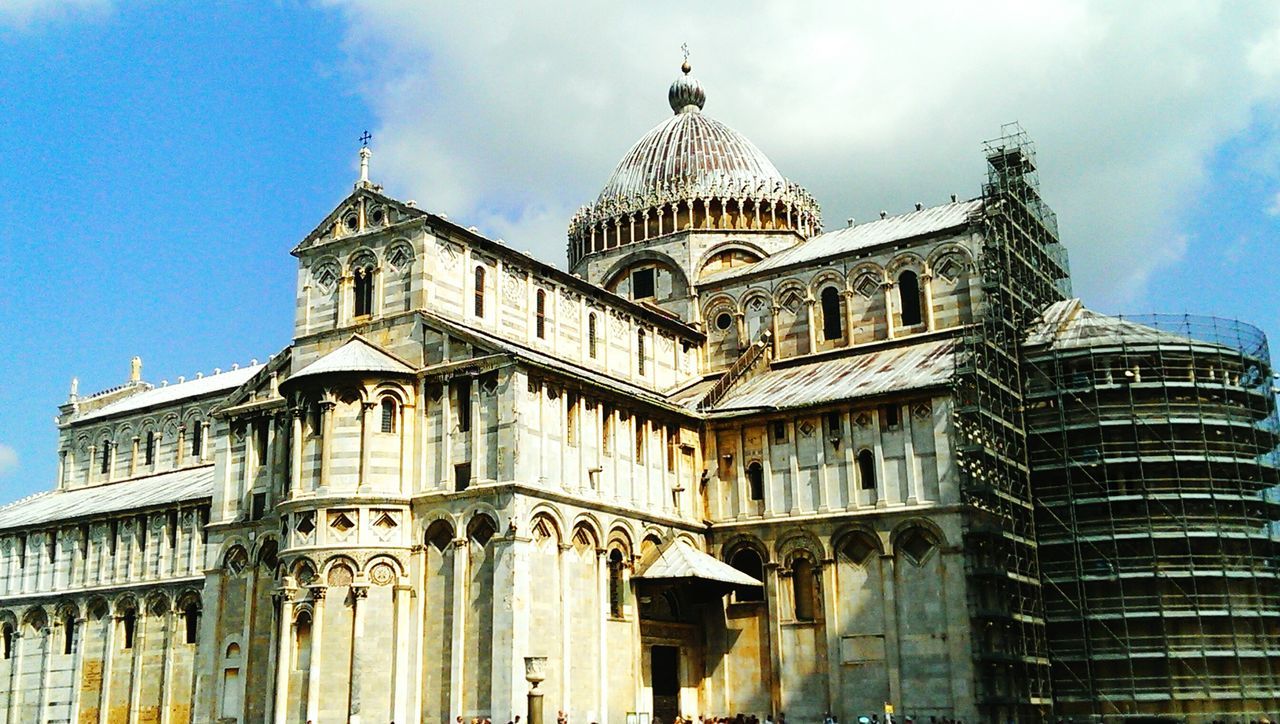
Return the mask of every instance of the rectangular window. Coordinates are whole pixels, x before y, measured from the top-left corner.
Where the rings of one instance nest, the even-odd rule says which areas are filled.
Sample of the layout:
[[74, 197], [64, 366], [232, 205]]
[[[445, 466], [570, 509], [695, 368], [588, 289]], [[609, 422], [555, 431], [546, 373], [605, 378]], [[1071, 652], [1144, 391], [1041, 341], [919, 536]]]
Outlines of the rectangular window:
[[471, 477], [471, 463], [459, 463], [455, 465], [455, 491], [461, 491], [466, 489], [469, 485]]
[[840, 413], [832, 412], [827, 414], [826, 419], [828, 432], [828, 436], [834, 438], [838, 438], [842, 436], [842, 430], [841, 417]]
[[655, 297], [655, 268], [647, 268], [634, 271], [632, 275], [632, 283], [633, 299], [646, 299]]
[[265, 492], [262, 492], [253, 494], [252, 501], [251, 516], [251, 520], [259, 520], [263, 518], [265, 514], [266, 502], [266, 496]]
[[787, 436], [786, 423], [782, 421], [776, 421], [772, 423], [773, 442], [780, 443], [786, 442]]
[[645, 347], [646, 339], [645, 331], [640, 328], [637, 335], [637, 351], [638, 373], [641, 376], [645, 375], [646, 359], [646, 351]]
[[148, 431], [146, 435], [144, 452], [144, 456], [145, 465], [149, 466], [154, 465], [155, 461], [156, 445], [156, 436], [154, 431]]
[[268, 423], [265, 419], [254, 422], [254, 428], [257, 463], [260, 467], [267, 464], [267, 454], [269, 431]]
[[110, 467], [111, 447], [112, 445], [110, 441], [104, 441], [103, 444], [102, 454], [100, 468], [100, 472], [105, 475], [109, 473]]
[[191, 449], [191, 455], [198, 460], [202, 459], [203, 445], [203, 439], [204, 423], [197, 421], [192, 424]]
[[588, 347], [589, 357], [593, 359], [597, 358], [597, 315], [594, 313], [590, 313], [588, 319]]
[[901, 423], [900, 416], [900, 409], [898, 405], [886, 405], [881, 407], [881, 412], [884, 422], [886, 428], [892, 430], [898, 429]]
[[178, 511], [169, 510], [167, 514], [167, 526], [168, 546], [171, 550], [177, 548]]
[[545, 339], [546, 315], [546, 292], [542, 290], [538, 290], [536, 294], [536, 336], [540, 339]]
[[459, 432], [469, 432], [471, 425], [471, 379], [460, 379], [455, 382], [455, 390], [456, 408], [455, 413]]
[[676, 451], [678, 436], [678, 431], [676, 427], [672, 425], [666, 426], [667, 442], [667, 469], [670, 473], [675, 471], [676, 455]]

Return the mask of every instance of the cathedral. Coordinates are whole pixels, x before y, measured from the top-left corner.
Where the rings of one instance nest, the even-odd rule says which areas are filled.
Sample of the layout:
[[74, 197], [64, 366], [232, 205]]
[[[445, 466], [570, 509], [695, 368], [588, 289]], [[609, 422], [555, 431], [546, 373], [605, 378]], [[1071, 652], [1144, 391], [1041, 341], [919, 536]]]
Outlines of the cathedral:
[[597, 198], [568, 220], [567, 273], [411, 202], [393, 199], [369, 179], [367, 147], [353, 191], [291, 250], [298, 261], [293, 341], [263, 362], [161, 384], [145, 382], [137, 357], [124, 384], [87, 395], [73, 389], [57, 413], [59, 470], [50, 490], [0, 507], [0, 710], [4, 722], [295, 724], [535, 720], [561, 709], [571, 721], [643, 724], [744, 713], [814, 723], [824, 717], [980, 721], [1095, 720], [1164, 715], [1193, 720], [1255, 720], [1280, 710], [1280, 574], [1276, 414], [1267, 341], [1248, 325], [1178, 318], [1129, 319], [1095, 313], [1075, 299], [1053, 212], [1040, 197], [1033, 148], [1016, 126], [986, 144], [987, 174], [971, 196], [824, 231], [818, 202], [744, 137], [704, 111], [706, 94], [686, 63], [667, 93], [671, 112], [624, 155]]

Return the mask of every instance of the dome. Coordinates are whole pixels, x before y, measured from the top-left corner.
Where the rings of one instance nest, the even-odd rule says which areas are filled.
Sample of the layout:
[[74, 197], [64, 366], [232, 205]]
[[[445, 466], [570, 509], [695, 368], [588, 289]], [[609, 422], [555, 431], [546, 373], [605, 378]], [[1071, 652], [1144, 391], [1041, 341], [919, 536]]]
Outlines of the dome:
[[686, 64], [681, 75], [669, 88], [668, 101], [674, 113], [641, 137], [622, 158], [594, 203], [579, 210], [569, 228], [571, 266], [587, 254], [676, 232], [695, 229], [790, 230], [807, 237], [821, 228], [817, 203], [803, 188], [787, 180], [751, 141], [727, 125], [703, 113], [707, 95]]

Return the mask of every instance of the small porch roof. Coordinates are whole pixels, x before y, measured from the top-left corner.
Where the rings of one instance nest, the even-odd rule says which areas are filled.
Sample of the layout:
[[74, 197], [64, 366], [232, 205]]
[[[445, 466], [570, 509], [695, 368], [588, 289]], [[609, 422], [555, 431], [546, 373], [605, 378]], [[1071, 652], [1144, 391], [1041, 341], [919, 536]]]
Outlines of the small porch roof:
[[763, 587], [762, 582], [697, 549], [683, 539], [675, 538], [657, 550], [655, 557], [633, 579], [650, 582], [664, 581], [675, 582], [684, 581], [693, 582], [700, 581], [728, 587], [749, 586]]

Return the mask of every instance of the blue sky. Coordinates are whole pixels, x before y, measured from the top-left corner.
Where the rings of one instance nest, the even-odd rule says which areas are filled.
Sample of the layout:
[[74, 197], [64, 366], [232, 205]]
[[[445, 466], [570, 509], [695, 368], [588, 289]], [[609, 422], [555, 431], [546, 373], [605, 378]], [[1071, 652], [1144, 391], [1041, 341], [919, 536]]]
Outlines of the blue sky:
[[351, 189], [360, 132], [374, 132], [373, 178], [398, 195], [563, 266], [564, 227], [576, 206], [592, 198], [628, 145], [667, 114], [665, 95], [686, 41], [708, 94], [707, 112], [743, 132], [821, 201], [828, 226], [979, 192], [983, 171], [980, 144], [1006, 121], [1019, 119], [1038, 142], [1045, 195], [1056, 209], [1072, 256], [1076, 291], [1102, 311], [1190, 311], [1244, 318], [1280, 340], [1280, 295], [1272, 282], [1271, 259], [1280, 213], [1280, 13], [1274, 3], [997, 3], [980, 15], [943, 3], [813, 3], [800, 8], [770, 3], [658, 3], [619, 9], [597, 3], [528, 1], [516, 11], [393, 0], [168, 3], [109, 0], [8, 0], [0, 6], [0, 213], [0, 330], [0, 501], [51, 487], [56, 467], [55, 413], [75, 375], [85, 393], [124, 382], [135, 353], [152, 383], [265, 358], [289, 342], [296, 263], [287, 251]]

